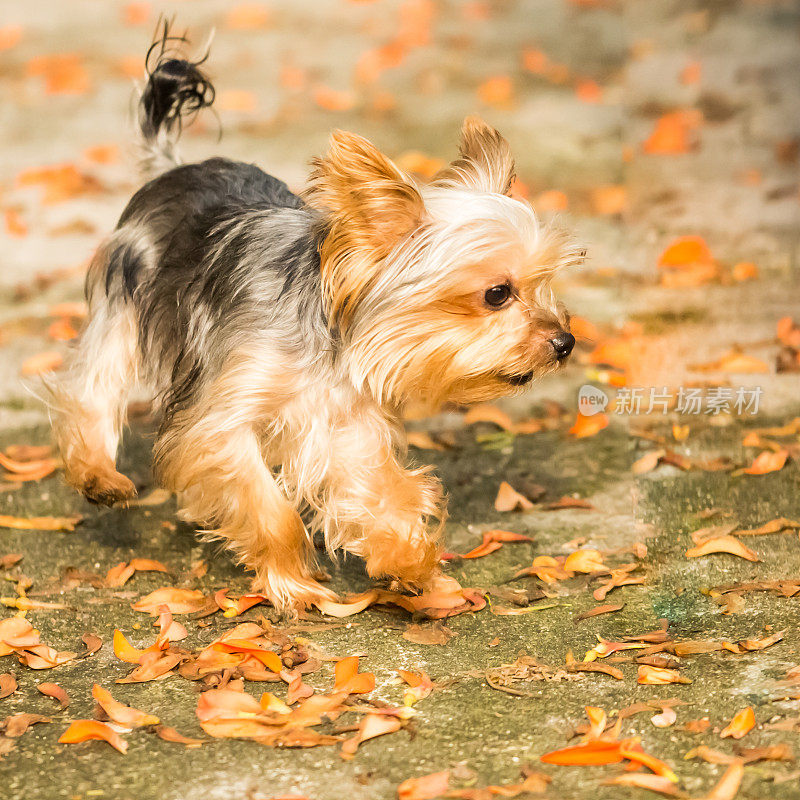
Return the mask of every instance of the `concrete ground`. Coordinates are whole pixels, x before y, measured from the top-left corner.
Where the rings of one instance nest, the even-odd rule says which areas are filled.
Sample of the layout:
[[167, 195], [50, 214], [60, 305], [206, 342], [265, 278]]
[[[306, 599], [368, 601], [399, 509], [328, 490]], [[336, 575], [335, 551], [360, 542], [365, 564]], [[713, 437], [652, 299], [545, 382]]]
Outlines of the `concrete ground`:
[[[462, 585], [489, 590], [490, 608], [446, 620], [447, 644], [423, 645], [405, 639], [410, 616], [374, 608], [336, 623], [312, 613], [304, 636], [335, 656], [357, 654], [378, 680], [374, 698], [400, 704], [395, 669], [425, 670], [437, 685], [405, 730], [365, 743], [349, 762], [333, 747], [279, 750], [247, 741], [210, 739], [194, 750], [160, 740], [147, 729], [125, 735], [130, 747], [124, 757], [101, 742], [57, 744], [69, 720], [91, 717], [93, 682], [187, 735], [205, 738], [195, 716], [199, 686], [179, 677], [139, 684], [113, 684], [130, 670], [111, 650], [114, 628], [140, 647], [153, 642], [148, 619], [129, 604], [159, 586], [175, 584], [198, 558], [208, 561], [209, 573], [189, 584], [207, 593], [227, 586], [234, 597], [248, 588], [248, 576], [174, 517], [174, 503], [124, 510], [89, 507], [55, 476], [17, 486], [0, 484], [0, 513], [23, 517], [85, 515], [75, 532], [0, 530], [0, 555], [22, 553], [21, 564], [4, 572], [0, 596], [12, 598], [20, 573], [31, 579], [30, 597], [68, 607], [27, 612], [43, 641], [61, 650], [82, 651], [81, 635], [91, 631], [105, 642], [94, 656], [41, 672], [0, 656], [0, 673], [13, 673], [20, 689], [0, 702], [0, 720], [19, 712], [46, 714], [53, 723], [33, 726], [0, 761], [0, 795], [7, 800], [308, 797], [314, 800], [389, 800], [403, 780], [450, 768], [452, 788], [516, 783], [526, 764], [552, 777], [546, 798], [644, 798], [652, 792], [601, 784], [620, 768], [541, 765], [541, 754], [567, 745], [590, 705], [612, 712], [640, 703], [679, 698], [675, 725], [658, 729], [645, 712], [623, 719], [621, 731], [676, 770], [685, 797], [705, 797], [726, 767], [683, 756], [700, 743], [725, 752], [786, 742], [798, 749], [800, 694], [782, 679], [800, 660], [799, 596], [740, 591], [742, 601], [723, 606], [714, 586], [800, 579], [798, 531], [742, 539], [761, 559], [756, 563], [725, 554], [686, 559], [693, 531], [717, 523], [752, 529], [774, 518], [800, 519], [798, 433], [777, 438], [793, 456], [782, 470], [759, 476], [663, 464], [638, 476], [631, 465], [662, 446], [697, 462], [725, 457], [736, 467], [748, 465], [758, 451], [741, 444], [746, 432], [785, 424], [800, 414], [797, 372], [776, 372], [776, 322], [800, 311], [798, 272], [798, 3], [762, 0], [591, 2], [272, 2], [230, 18], [234, 4], [198, 0], [163, 4], [198, 35], [217, 26], [210, 66], [220, 92], [221, 144], [211, 115], [185, 136], [187, 158], [219, 153], [255, 161], [300, 188], [309, 156], [322, 150], [331, 127], [357, 129], [394, 156], [449, 158], [462, 116], [478, 110], [508, 136], [530, 198], [544, 210], [569, 202], [560, 215], [590, 251], [586, 267], [560, 280], [559, 291], [572, 312], [598, 325], [602, 344], [633, 321], [630, 385], [660, 389], [707, 381], [763, 390], [759, 415], [611, 415], [609, 427], [586, 439], [569, 435], [581, 384], [604, 385], [584, 343], [567, 369], [503, 405], [513, 419], [545, 419], [542, 432], [513, 435], [488, 422], [466, 425], [460, 412], [409, 423], [445, 446], [442, 450], [411, 449], [414, 461], [434, 464], [450, 497], [446, 548], [462, 554], [478, 544], [484, 531], [500, 528], [532, 536], [533, 543], [510, 544], [482, 559], [454, 561], [446, 568]], [[0, 2], [0, 91], [0, 206], [6, 218], [0, 259], [0, 445], [47, 443], [46, 413], [20, 382], [21, 364], [32, 355], [65, 348], [48, 336], [52, 304], [81, 299], [81, 268], [136, 186], [124, 157], [99, 164], [85, 150], [112, 144], [125, 156], [131, 78], [161, 8], [145, 3], [42, 2], [28, 4]], [[517, 696], [491, 687], [522, 652], [555, 669], [598, 643], [657, 630], [666, 619], [671, 640], [744, 641], [784, 630], [783, 640], [765, 649], [737, 654], [721, 650], [679, 659], [687, 684], [639, 685], [634, 660], [615, 661], [624, 678], [583, 672], [574, 680], [509, 682]], [[640, 584], [616, 588], [601, 602], [591, 596], [599, 580], [576, 577], [553, 585], [513, 575], [539, 555], [564, 556], [581, 546], [598, 548], [612, 567], [633, 560], [633, 544], [646, 544]], [[724, 275], [738, 262], [755, 262], [759, 278], [671, 289], [658, 285], [657, 256], [676, 235], [704, 236]], [[798, 763], [760, 760], [747, 765], [738, 798], [800, 798]], [[703, 111], [686, 155], [646, 155], [641, 148], [662, 115], [689, 107]], [[100, 574], [132, 557], [159, 559], [175, 574], [139, 573], [121, 589], [62, 584], [66, 567]], [[414, 44], [403, 63], [362, 84], [353, 81], [354, 66], [365, 49], [389, 42], [403, 24]], [[17, 178], [25, 169], [71, 163], [92, 180], [53, 203]], [[79, 53], [82, 67], [75, 94], [48, 94], [38, 55]], [[136, 419], [120, 461], [145, 496], [150, 488], [148, 422]], [[765, 374], [708, 373], [690, 368], [721, 357], [736, 345], [768, 366]], [[234, 622], [220, 614], [187, 623], [189, 649], [210, 643]], [[498, 513], [492, 506], [501, 480], [538, 501], [527, 511]], [[358, 562], [330, 568], [333, 589], [344, 594], [370, 586]], [[735, 712], [750, 705], [757, 724], [738, 744], [718, 736]], [[625, 186], [627, 203], [620, 213], [600, 213], [592, 194], [600, 186]], [[65, 712], [34, 688], [42, 681], [58, 682], [73, 701]], [[527, 590], [536, 610], [516, 615], [494, 613], [513, 605], [508, 587]], [[545, 509], [563, 496], [586, 499], [591, 508]], [[599, 602], [624, 605], [618, 612], [576, 620]], [[319, 689], [331, 685], [330, 663], [305, 680]], [[333, 111], [321, 88], [348, 93]], [[707, 716], [707, 731], [693, 734], [685, 724]], [[671, 425], [689, 424], [687, 439], [675, 442]], [[236, 620], [272, 617], [261, 605]], [[599, 99], [578, 84], [589, 78], [602, 90]], [[699, 63], [699, 82], [685, 75]]]

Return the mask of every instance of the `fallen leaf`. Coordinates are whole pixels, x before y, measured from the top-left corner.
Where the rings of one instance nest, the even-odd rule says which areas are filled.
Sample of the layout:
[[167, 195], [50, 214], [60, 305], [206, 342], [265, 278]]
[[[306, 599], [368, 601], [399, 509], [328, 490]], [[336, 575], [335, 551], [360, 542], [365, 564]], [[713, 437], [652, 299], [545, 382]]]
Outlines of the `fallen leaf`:
[[315, 88], [312, 94], [313, 100], [319, 107], [329, 111], [347, 111], [353, 109], [356, 104], [356, 97], [351, 91], [339, 91], [323, 85], [320, 85]]
[[97, 739], [104, 740], [117, 750], [123, 754], [127, 751], [128, 745], [116, 732], [104, 723], [94, 720], [74, 720], [58, 740], [59, 743], [77, 743]]
[[6, 698], [14, 693], [18, 687], [18, 683], [12, 674], [8, 673], [0, 673], [0, 699]]
[[167, 606], [172, 614], [184, 614], [196, 612], [204, 608], [207, 602], [205, 595], [199, 590], [182, 589], [175, 587], [165, 587], [156, 590], [142, 598], [131, 606], [134, 610], [156, 615], [160, 613], [161, 606]]
[[731, 764], [715, 787], [706, 795], [705, 800], [732, 800], [737, 794], [744, 775], [744, 766], [740, 761]]
[[653, 774], [641, 773], [631, 773], [633, 774], [621, 775], [601, 781], [603, 785], [625, 786], [645, 789], [663, 794], [667, 796], [677, 796], [681, 793], [676, 785], [666, 777]]
[[688, 153], [692, 148], [691, 138], [700, 121], [699, 111], [692, 110], [679, 110], [665, 114], [657, 120], [655, 127], [649, 137], [642, 145], [642, 151], [648, 154], [669, 155], [676, 155]]
[[364, 717], [355, 736], [345, 741], [340, 752], [341, 758], [351, 759], [355, 754], [360, 744], [370, 739], [398, 731], [402, 726], [402, 721], [397, 718], [370, 714]]
[[255, 3], [245, 3], [232, 7], [225, 16], [224, 25], [231, 30], [253, 30], [265, 27], [269, 23], [271, 14], [270, 10], [266, 5]]
[[406, 438], [408, 444], [419, 449], [424, 449], [438, 451], [444, 451], [445, 447], [441, 444], [435, 441], [428, 433], [421, 431], [407, 431]]
[[446, 645], [455, 633], [441, 624], [425, 625], [414, 624], [407, 627], [402, 635], [404, 639], [416, 644], [429, 645]]
[[17, 738], [23, 735], [32, 725], [40, 723], [50, 723], [53, 721], [48, 717], [36, 714], [21, 712], [12, 715], [5, 719], [0, 725], [5, 736], [11, 738]]
[[58, 701], [62, 710], [67, 708], [71, 702], [66, 691], [56, 683], [45, 682], [37, 685], [37, 690], [44, 695], [51, 697]]
[[606, 570], [602, 555], [598, 550], [590, 548], [582, 548], [568, 555], [564, 563], [564, 569], [570, 572], [587, 573], [589, 574]]
[[496, 425], [503, 430], [510, 432], [514, 430], [514, 423], [508, 414], [496, 406], [486, 403], [473, 406], [464, 416], [463, 421], [465, 425], [469, 425], [481, 422], [491, 423]]
[[42, 55], [32, 58], [27, 65], [27, 73], [31, 76], [43, 77], [46, 94], [63, 94], [74, 95], [86, 93], [90, 87], [89, 76], [83, 63], [83, 57], [76, 53]]
[[572, 746], [549, 752], [540, 757], [540, 761], [551, 764], [568, 766], [581, 765], [603, 765], [621, 762], [623, 758], [620, 752], [622, 745], [620, 741], [595, 740], [590, 742]]
[[575, 620], [583, 620], [592, 617], [608, 613], [613, 613], [621, 610], [624, 608], [624, 604], [608, 604], [604, 605], [598, 606], [575, 616]]
[[335, 666], [335, 679], [334, 690], [351, 694], [369, 693], [375, 689], [375, 676], [371, 673], [358, 673], [359, 660], [357, 656], [351, 656], [339, 660]]
[[788, 450], [771, 451], [765, 450], [760, 453], [754, 460], [750, 466], [741, 471], [746, 474], [755, 475], [763, 475], [772, 472], [781, 470], [786, 463], [788, 456]]
[[21, 368], [21, 374], [24, 376], [32, 376], [58, 369], [63, 364], [63, 357], [60, 352], [52, 351], [46, 351], [30, 357], [23, 361]]
[[669, 707], [665, 707], [660, 714], [654, 715], [651, 719], [652, 724], [660, 728], [664, 728], [669, 727], [675, 723], [677, 719], [677, 715], [673, 708]]
[[511, 78], [507, 75], [498, 75], [487, 78], [479, 84], [477, 91], [477, 95], [480, 101], [488, 105], [499, 108], [509, 108], [513, 102], [514, 88]]
[[589, 416], [585, 416], [579, 412], [574, 423], [569, 430], [569, 433], [577, 438], [583, 438], [590, 437], [595, 435], [608, 426], [609, 422], [608, 416], [603, 412]]
[[672, 669], [655, 667], [648, 665], [642, 664], [638, 666], [637, 679], [638, 684], [659, 685], [677, 683], [689, 684], [693, 681], [680, 675], [679, 671]]
[[492, 530], [483, 533], [482, 543], [466, 554], [461, 555], [461, 558], [468, 559], [473, 559], [485, 556], [501, 548], [504, 543], [531, 542], [531, 537], [502, 530]]
[[745, 374], [767, 373], [771, 371], [767, 363], [762, 360], [733, 349], [718, 359], [705, 363], [688, 365], [694, 371], [718, 371]]
[[415, 778], [409, 778], [400, 783], [397, 788], [397, 794], [398, 800], [434, 800], [447, 792], [449, 787], [450, 770], [447, 770]]
[[709, 539], [702, 544], [696, 547], [690, 548], [685, 552], [685, 556], [689, 558], [703, 556], [715, 553], [728, 553], [745, 559], [754, 562], [761, 561], [756, 553], [744, 545], [741, 541], [730, 535]]
[[527, 497], [516, 491], [508, 482], [504, 481], [500, 484], [494, 504], [495, 510], [499, 512], [508, 512], [518, 510], [529, 510], [535, 506]]
[[159, 724], [160, 720], [154, 716], [116, 701], [106, 689], [95, 683], [92, 689], [92, 696], [112, 721], [120, 725], [131, 728]]
[[755, 725], [755, 719], [752, 707], [748, 706], [737, 713], [726, 727], [720, 733], [720, 738], [729, 738], [740, 739], [750, 731]]
[[160, 725], [156, 727], [155, 732], [162, 740], [174, 743], [182, 744], [189, 748], [200, 747], [204, 742], [204, 740], [191, 738], [182, 735], [174, 728], [168, 726]]

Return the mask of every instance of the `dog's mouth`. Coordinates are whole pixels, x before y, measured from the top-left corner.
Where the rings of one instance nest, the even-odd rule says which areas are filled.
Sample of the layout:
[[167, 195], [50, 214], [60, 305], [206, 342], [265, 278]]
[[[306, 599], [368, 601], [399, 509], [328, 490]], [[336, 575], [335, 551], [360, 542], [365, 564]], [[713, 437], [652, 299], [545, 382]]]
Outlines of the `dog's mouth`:
[[500, 375], [500, 379], [514, 386], [522, 386], [527, 384], [533, 379], [533, 371], [522, 374], [512, 375]]

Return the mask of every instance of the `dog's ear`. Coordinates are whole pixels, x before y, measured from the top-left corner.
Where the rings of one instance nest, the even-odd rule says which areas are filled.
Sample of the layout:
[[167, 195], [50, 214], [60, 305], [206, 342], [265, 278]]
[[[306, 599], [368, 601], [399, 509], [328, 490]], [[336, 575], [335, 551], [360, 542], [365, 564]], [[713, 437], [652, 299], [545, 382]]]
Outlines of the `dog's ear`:
[[308, 204], [324, 213], [328, 231], [320, 249], [323, 282], [330, 314], [340, 326], [351, 318], [355, 307], [380, 270], [381, 262], [398, 243], [420, 225], [424, 214], [423, 200], [413, 180], [365, 138], [352, 133], [338, 130], [332, 133], [329, 152], [324, 156], [314, 160], [309, 189], [305, 195]]
[[462, 127], [459, 148], [460, 157], [445, 168], [434, 178], [434, 183], [443, 186], [464, 186], [479, 191], [504, 194], [508, 195], [515, 176], [515, 166], [508, 142], [500, 133], [477, 116], [466, 117]]

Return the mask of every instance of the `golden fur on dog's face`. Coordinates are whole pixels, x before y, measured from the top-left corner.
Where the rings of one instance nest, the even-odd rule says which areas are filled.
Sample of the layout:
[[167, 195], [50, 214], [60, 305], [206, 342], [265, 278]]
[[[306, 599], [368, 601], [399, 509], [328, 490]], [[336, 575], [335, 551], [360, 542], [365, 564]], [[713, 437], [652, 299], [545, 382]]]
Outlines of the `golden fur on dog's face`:
[[317, 162], [309, 201], [328, 212], [329, 231], [321, 249], [323, 283], [330, 320], [342, 336], [349, 372], [356, 385], [366, 385], [380, 402], [475, 402], [511, 393], [534, 377], [555, 370], [560, 362], [550, 340], [568, 329], [568, 316], [556, 303], [549, 285], [554, 270], [580, 257], [561, 232], [541, 228], [530, 206], [506, 195], [513, 180], [513, 162], [506, 141], [483, 122], [470, 117], [462, 130], [461, 156], [425, 187], [420, 187], [363, 138], [337, 131], [329, 155]]

